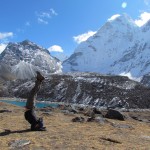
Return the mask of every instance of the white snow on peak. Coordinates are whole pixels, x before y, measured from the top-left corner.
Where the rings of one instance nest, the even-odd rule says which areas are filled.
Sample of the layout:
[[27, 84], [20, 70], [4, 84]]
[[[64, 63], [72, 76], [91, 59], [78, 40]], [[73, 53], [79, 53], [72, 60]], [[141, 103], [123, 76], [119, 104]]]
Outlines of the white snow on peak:
[[116, 19], [116, 18], [120, 16], [120, 14], [117, 14], [113, 15], [110, 19], [109, 17], [108, 21], [112, 21]]
[[128, 14], [125, 13], [121, 15], [119, 14], [113, 15], [112, 17], [108, 19], [108, 23], [109, 22], [112, 24], [116, 24], [118, 26], [120, 24], [128, 26], [127, 25], [133, 26], [137, 26], [137, 24], [135, 22]]

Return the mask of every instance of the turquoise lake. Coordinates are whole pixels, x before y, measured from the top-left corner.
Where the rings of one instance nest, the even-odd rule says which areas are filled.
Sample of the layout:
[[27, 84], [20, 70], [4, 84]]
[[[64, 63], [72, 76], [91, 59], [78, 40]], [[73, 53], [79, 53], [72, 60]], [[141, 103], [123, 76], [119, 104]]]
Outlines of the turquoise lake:
[[[54, 108], [55, 108], [59, 105], [55, 103], [50, 103], [50, 104], [42, 102], [37, 102], [36, 105], [37, 108], [41, 108], [45, 107], [50, 106]], [[15, 105], [23, 107], [26, 105], [26, 102], [21, 102], [23, 101], [19, 102], [21, 101], [16, 101], [4, 100], [0, 100], [0, 102], [4, 102]]]

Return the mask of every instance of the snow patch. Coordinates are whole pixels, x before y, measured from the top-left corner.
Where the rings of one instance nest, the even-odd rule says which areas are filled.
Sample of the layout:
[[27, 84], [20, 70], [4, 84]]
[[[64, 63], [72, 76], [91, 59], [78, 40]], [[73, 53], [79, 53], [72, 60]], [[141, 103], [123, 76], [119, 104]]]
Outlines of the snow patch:
[[126, 73], [124, 72], [120, 74], [119, 75], [128, 77], [129, 79], [139, 82], [141, 81], [141, 77], [137, 78], [133, 76], [132, 75], [130, 72]]
[[121, 14], [117, 14], [113, 15], [110, 19], [109, 17], [108, 21], [112, 21], [119, 17], [120, 15]]

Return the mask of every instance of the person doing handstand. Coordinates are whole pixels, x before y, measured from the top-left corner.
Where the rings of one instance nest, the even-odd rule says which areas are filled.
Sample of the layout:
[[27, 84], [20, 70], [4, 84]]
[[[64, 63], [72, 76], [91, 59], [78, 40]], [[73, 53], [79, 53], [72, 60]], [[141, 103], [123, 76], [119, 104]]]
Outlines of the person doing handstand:
[[35, 98], [37, 94], [37, 93], [39, 90], [42, 82], [45, 78], [40, 74], [41, 73], [37, 71], [37, 73], [36, 71], [37, 75], [34, 87], [32, 89], [29, 93], [26, 104], [25, 108], [26, 108], [24, 115], [26, 120], [31, 124], [31, 130], [34, 131], [45, 131], [46, 129], [47, 128], [43, 127], [43, 119], [41, 118], [37, 118], [36, 114], [35, 113]]

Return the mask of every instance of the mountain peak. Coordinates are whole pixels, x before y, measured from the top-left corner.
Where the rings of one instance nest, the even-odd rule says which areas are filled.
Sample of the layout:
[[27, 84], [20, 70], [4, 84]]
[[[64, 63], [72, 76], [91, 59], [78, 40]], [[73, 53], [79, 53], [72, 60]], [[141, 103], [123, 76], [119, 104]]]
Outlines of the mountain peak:
[[31, 42], [31, 41], [27, 39], [19, 43], [22, 45], [33, 45], [34, 44], [35, 46], [35, 43]]
[[7, 46], [8, 47], [16, 45], [20, 46], [18, 45], [26, 46], [33, 45], [31, 46], [36, 45], [35, 43], [30, 41], [31, 40], [25, 40], [21, 42], [9, 42]]
[[113, 15], [112, 17], [108, 19], [108, 22], [115, 23], [119, 24], [118, 23], [124, 24], [128, 24], [136, 26], [136, 25], [132, 18], [128, 15], [124, 13], [125, 14], [120, 15], [120, 14]]
[[[11, 67], [11, 68], [17, 77], [20, 78], [30, 77], [29, 74], [33, 74], [32, 73], [35, 67], [37, 71], [38, 70], [39, 70], [46, 74], [52, 73], [61, 72], [61, 63], [55, 58], [51, 56], [47, 50], [28, 40], [24, 40], [24, 41], [16, 43], [9, 43], [5, 50], [4, 50], [2, 54], [0, 54], [0, 64], [2, 63], [6, 64]], [[27, 75], [24, 74], [28, 73], [27, 74]]]
[[113, 16], [98, 30], [94, 36], [85, 41], [78, 45], [78, 46], [75, 50], [74, 54], [71, 55], [67, 60], [63, 62], [63, 71], [66, 72], [74, 71], [89, 72], [97, 72], [105, 74], [129, 75], [134, 78], [138, 78], [142, 77], [146, 73], [150, 73], [150, 62], [149, 64], [150, 57], [150, 53], [149, 48], [150, 44], [149, 39], [150, 25], [150, 21], [145, 25], [146, 29], [142, 31], [127, 14], [120, 15], [118, 14]]
[[112, 16], [107, 20], [111, 22], [112, 21], [118, 18], [119, 16], [120, 18], [120, 14], [117, 14]]

